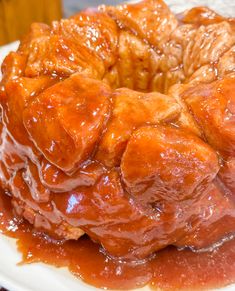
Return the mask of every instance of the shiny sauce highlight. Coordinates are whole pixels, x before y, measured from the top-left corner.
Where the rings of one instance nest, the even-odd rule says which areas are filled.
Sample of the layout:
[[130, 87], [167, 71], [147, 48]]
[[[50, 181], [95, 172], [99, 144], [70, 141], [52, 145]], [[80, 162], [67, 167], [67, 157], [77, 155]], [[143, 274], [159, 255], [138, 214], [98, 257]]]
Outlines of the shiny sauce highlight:
[[11, 202], [11, 198], [2, 191], [0, 193], [0, 233], [17, 239], [17, 248], [22, 254], [22, 259], [21, 264], [25, 264], [37, 262], [41, 262], [58, 267], [67, 267], [70, 271], [76, 277], [80, 278], [87, 283], [100, 288], [117, 289], [130, 289], [144, 286], [148, 284], [151, 289], [172, 290], [198, 290], [214, 288], [219, 288], [231, 284], [235, 282], [235, 241], [234, 239], [225, 243], [220, 247], [210, 252], [199, 253], [195, 253], [187, 249], [179, 251], [174, 247], [168, 247], [161, 251], [157, 252], [153, 258], [140, 262], [136, 262], [130, 263], [117, 261], [110, 258], [103, 252], [99, 245], [93, 242], [85, 235], [77, 241], [54, 241], [42, 234], [35, 231], [30, 224], [20, 219], [16, 218], [12, 210]]

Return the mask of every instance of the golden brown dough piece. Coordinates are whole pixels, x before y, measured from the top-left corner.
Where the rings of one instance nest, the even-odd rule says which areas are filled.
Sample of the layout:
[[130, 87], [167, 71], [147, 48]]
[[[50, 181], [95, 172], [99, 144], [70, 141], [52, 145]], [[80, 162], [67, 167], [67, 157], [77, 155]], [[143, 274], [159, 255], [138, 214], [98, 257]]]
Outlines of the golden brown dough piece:
[[124, 4], [116, 7], [102, 6], [97, 9], [89, 9], [67, 19], [49, 25], [34, 23], [29, 33], [24, 37], [18, 50], [9, 54], [2, 65], [3, 78], [0, 84], [1, 121], [0, 126], [0, 184], [12, 197], [12, 205], [17, 215], [26, 219], [38, 230], [44, 232], [57, 239], [76, 240], [85, 233], [102, 245], [111, 256], [132, 259], [143, 259], [152, 253], [169, 245], [199, 249], [212, 248], [235, 234], [235, 59], [234, 51], [235, 43], [234, 19], [227, 19], [204, 7], [195, 8], [180, 15], [174, 15], [162, 0], [145, 0], [133, 5]]
[[115, 90], [112, 96], [113, 104], [112, 117], [107, 125], [107, 129], [101, 141], [95, 158], [104, 163], [106, 166], [111, 167], [120, 165], [121, 157], [125, 149], [127, 143], [133, 131], [140, 126], [147, 124], [154, 124], [174, 122], [179, 117], [180, 111], [180, 105], [170, 96], [160, 94], [156, 92], [147, 94], [138, 92], [123, 88]]
[[[66, 172], [73, 172], [85, 161], [91, 156], [103, 130], [106, 122], [109, 116], [109, 99], [111, 95], [111, 90], [107, 85], [99, 81], [94, 80], [79, 74], [75, 74], [65, 80], [54, 85], [40, 94], [29, 103], [23, 114], [23, 122], [26, 129], [36, 146], [43, 154], [46, 158], [56, 166]], [[89, 94], [87, 94], [87, 88], [89, 88]], [[40, 112], [44, 112], [43, 116]]]
[[164, 210], [164, 203], [173, 205], [188, 199], [198, 199], [205, 191], [214, 179], [219, 170], [217, 155], [210, 147], [199, 138], [192, 134], [179, 129], [165, 126], [158, 126], [154, 127], [142, 127], [134, 132], [129, 141], [121, 162], [121, 174], [126, 189], [129, 193], [143, 204], [156, 205], [159, 203]]

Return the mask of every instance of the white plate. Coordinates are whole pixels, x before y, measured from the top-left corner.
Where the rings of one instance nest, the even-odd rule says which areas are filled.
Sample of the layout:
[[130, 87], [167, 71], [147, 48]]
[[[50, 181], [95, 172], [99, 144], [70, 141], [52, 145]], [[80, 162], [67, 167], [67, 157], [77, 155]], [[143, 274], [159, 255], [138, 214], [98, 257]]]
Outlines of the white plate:
[[[21, 259], [21, 254], [17, 253], [15, 242], [13, 239], [0, 235], [0, 285], [12, 291], [61, 291], [76, 290], [83, 291], [100, 290], [82, 282], [82, 281], [76, 278], [65, 268], [57, 268], [40, 263], [36, 263], [29, 265], [21, 266], [17, 266], [17, 264]], [[179, 12], [190, 7], [209, 4], [207, 5], [215, 9], [221, 13], [229, 15], [235, 11], [235, 1], [227, 0], [183, 0], [165, 0], [172, 7], [174, 11]], [[0, 65], [4, 58], [11, 50], [15, 50], [20, 42], [15, 42], [0, 48]], [[235, 291], [235, 285], [231, 285], [218, 291]], [[143, 290], [151, 290], [147, 287], [140, 289]], [[129, 1], [133, 3], [138, 1]]]

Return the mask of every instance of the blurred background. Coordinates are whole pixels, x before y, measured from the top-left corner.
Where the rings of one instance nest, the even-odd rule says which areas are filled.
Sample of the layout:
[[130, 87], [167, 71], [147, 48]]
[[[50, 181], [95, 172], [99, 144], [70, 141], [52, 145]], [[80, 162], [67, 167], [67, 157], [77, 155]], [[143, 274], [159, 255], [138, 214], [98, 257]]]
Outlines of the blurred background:
[[[86, 7], [94, 7], [103, 4], [113, 5], [114, 4], [119, 4], [125, 1], [119, 0], [0, 0], [0, 46], [11, 42], [21, 38], [23, 34], [27, 32], [31, 23], [34, 22], [42, 22], [49, 23], [54, 20], [58, 20], [62, 17], [67, 17]], [[207, 5], [222, 14], [233, 16], [235, 16], [235, 0], [164, 0], [175, 12], [180, 12], [185, 9], [194, 6]]]
[[87, 7], [97, 6], [101, 4], [112, 5], [117, 5], [125, 1], [123, 0], [64, 0], [63, 3], [64, 13], [65, 17], [67, 17], [74, 13], [74, 11], [82, 10], [83, 9]]
[[31, 23], [34, 22], [42, 22], [49, 23], [54, 20], [60, 19], [62, 17], [67, 17], [86, 7], [96, 6], [100, 4], [117, 4], [123, 1], [113, 0], [105, 0], [101, 1], [97, 0], [32, 0], [0, 0], [0, 45], [8, 43], [21, 38], [22, 35], [27, 32]]

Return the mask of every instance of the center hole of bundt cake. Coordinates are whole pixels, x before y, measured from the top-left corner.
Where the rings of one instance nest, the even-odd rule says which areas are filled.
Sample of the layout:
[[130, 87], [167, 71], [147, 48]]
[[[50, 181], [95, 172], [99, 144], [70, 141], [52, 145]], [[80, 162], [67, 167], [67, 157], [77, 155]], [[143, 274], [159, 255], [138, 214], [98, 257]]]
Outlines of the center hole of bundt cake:
[[138, 36], [129, 31], [124, 30], [120, 32], [117, 51], [117, 58], [114, 65], [108, 68], [104, 76], [104, 80], [114, 89], [121, 88], [126, 88], [146, 93], [153, 92], [167, 93], [170, 87], [175, 84], [184, 82], [185, 78], [184, 69], [182, 66], [182, 46], [172, 41], [166, 42], [164, 45], [164, 49], [159, 50], [153, 47]]

